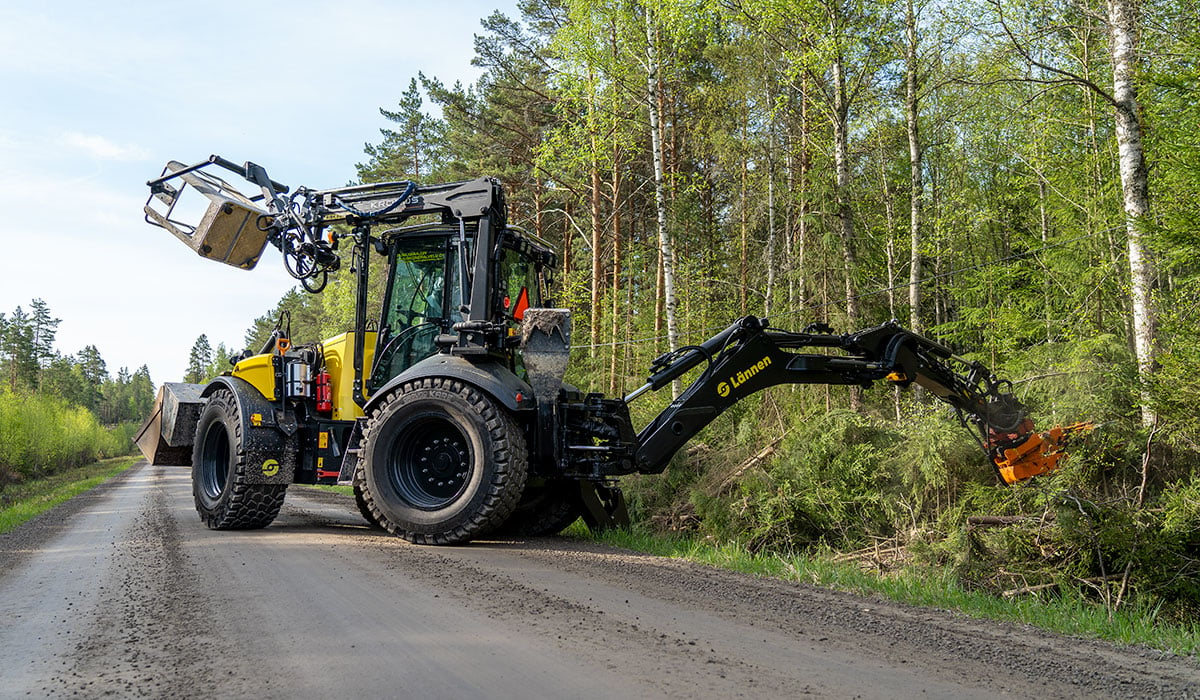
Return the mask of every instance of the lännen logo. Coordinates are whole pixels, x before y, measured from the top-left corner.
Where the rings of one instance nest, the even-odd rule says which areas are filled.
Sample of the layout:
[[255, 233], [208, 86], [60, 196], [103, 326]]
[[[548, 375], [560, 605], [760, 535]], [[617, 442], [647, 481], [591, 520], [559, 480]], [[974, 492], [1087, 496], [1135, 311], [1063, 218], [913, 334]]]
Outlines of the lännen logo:
[[728, 397], [733, 389], [742, 385], [751, 378], [772, 364], [770, 356], [766, 356], [758, 362], [730, 377], [728, 382], [720, 382], [717, 386], [717, 393], [722, 397]]

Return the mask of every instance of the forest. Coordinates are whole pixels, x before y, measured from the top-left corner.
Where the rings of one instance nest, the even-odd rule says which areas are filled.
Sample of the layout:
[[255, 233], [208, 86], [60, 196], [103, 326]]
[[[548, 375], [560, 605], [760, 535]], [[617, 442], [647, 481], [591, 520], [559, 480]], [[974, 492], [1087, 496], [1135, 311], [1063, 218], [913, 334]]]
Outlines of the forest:
[[[389, 123], [357, 167], [361, 182], [410, 179], [431, 183], [493, 174], [507, 185], [510, 222], [557, 244], [561, 261], [554, 301], [575, 311], [571, 382], [619, 396], [642, 384], [650, 359], [669, 349], [701, 341], [743, 314], [766, 316], [776, 327], [797, 330], [817, 321], [850, 332], [894, 318], [1009, 378], [1042, 427], [1087, 420], [1098, 427], [1072, 448], [1066, 467], [1027, 486], [1000, 488], [986, 458], [945, 408], [919, 393], [816, 387], [777, 389], [744, 402], [703, 433], [663, 476], [625, 481], [635, 513], [645, 526], [763, 549], [894, 553], [876, 566], [949, 566], [965, 587], [999, 592], [1072, 591], [1110, 606], [1146, 605], [1170, 619], [1195, 622], [1200, 611], [1200, 439], [1197, 325], [1200, 163], [1200, 37], [1195, 6], [1186, 0], [1016, 1], [1004, 0], [524, 0], [518, 17], [492, 14], [476, 37], [477, 83], [448, 85], [423, 73], [397, 85], [398, 101], [379, 110]], [[281, 310], [290, 311], [297, 340], [316, 340], [348, 329], [354, 302], [348, 274], [317, 296], [291, 291], [247, 330], [247, 345], [257, 347]], [[671, 399], [667, 390], [633, 405], [635, 423], [644, 423]]]
[[8, 313], [0, 313], [0, 504], [7, 484], [38, 478], [101, 458], [131, 453], [133, 431], [149, 414], [155, 398], [155, 386], [145, 365], [132, 373], [124, 366], [112, 377], [96, 345], [87, 345], [74, 355], [63, 355], [55, 346], [59, 322], [43, 299], [34, 298], [27, 311], [20, 305]]

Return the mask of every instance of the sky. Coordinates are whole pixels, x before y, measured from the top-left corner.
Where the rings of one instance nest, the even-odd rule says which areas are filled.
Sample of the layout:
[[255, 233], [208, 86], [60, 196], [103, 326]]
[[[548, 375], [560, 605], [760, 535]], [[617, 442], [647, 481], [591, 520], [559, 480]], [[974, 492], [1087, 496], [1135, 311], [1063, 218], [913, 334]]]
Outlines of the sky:
[[[0, 314], [41, 298], [59, 322], [56, 347], [64, 355], [95, 344], [113, 376], [123, 366], [132, 372], [145, 363], [154, 382], [181, 381], [192, 345], [200, 334], [236, 350], [242, 349], [245, 330], [295, 284], [270, 245], [255, 270], [244, 271], [202, 258], [167, 232], [144, 222], [142, 208], [149, 194], [146, 181], [158, 176], [169, 159], [194, 164], [215, 153], [237, 163], [252, 161], [265, 167], [273, 180], [293, 187], [336, 188], [353, 180], [366, 143], [378, 143], [388, 123], [378, 109], [393, 109], [418, 71], [449, 84], [475, 82], [480, 70], [470, 65], [480, 20], [497, 9], [514, 18], [516, 0], [448, 0], [426, 4], [399, 0], [311, 0], [193, 3], [0, 0], [0, 273]], [[228, 182], [242, 184], [235, 174], [220, 172]]]

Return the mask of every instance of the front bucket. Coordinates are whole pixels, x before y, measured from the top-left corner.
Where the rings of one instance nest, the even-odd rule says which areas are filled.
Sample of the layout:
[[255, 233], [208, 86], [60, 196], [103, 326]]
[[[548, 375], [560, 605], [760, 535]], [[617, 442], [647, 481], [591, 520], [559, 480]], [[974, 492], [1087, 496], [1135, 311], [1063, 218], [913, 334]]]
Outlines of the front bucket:
[[186, 466], [191, 464], [193, 440], [200, 411], [206, 401], [199, 396], [205, 385], [184, 383], [164, 383], [160, 388], [151, 414], [133, 440], [151, 464]]

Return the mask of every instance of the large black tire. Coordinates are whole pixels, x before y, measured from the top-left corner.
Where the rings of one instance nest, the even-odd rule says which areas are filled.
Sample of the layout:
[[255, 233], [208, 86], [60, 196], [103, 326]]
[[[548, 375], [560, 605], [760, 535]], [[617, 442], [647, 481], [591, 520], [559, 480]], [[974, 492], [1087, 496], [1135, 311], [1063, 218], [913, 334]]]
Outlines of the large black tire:
[[362, 495], [370, 513], [384, 529], [417, 544], [461, 544], [494, 529], [512, 513], [525, 487], [528, 457], [524, 436], [513, 417], [476, 388], [451, 378], [425, 378], [406, 383], [386, 397], [370, 417], [363, 435], [363, 468]]
[[382, 529], [381, 525], [376, 519], [367, 502], [363, 492], [363, 486], [364, 472], [361, 461], [356, 469], [352, 483], [354, 496], [356, 505], [360, 513], [370, 526], [377, 529]]
[[269, 525], [277, 516], [283, 502], [287, 485], [246, 483], [247, 466], [243, 438], [244, 431], [234, 396], [227, 390], [219, 390], [210, 396], [198, 420], [196, 436], [193, 447], [192, 476], [195, 506], [203, 522], [211, 529], [256, 529]]
[[548, 479], [544, 483], [527, 485], [524, 496], [508, 519], [490, 534], [501, 537], [532, 537], [558, 534], [582, 515], [583, 509], [578, 482], [558, 479], [552, 480]]

